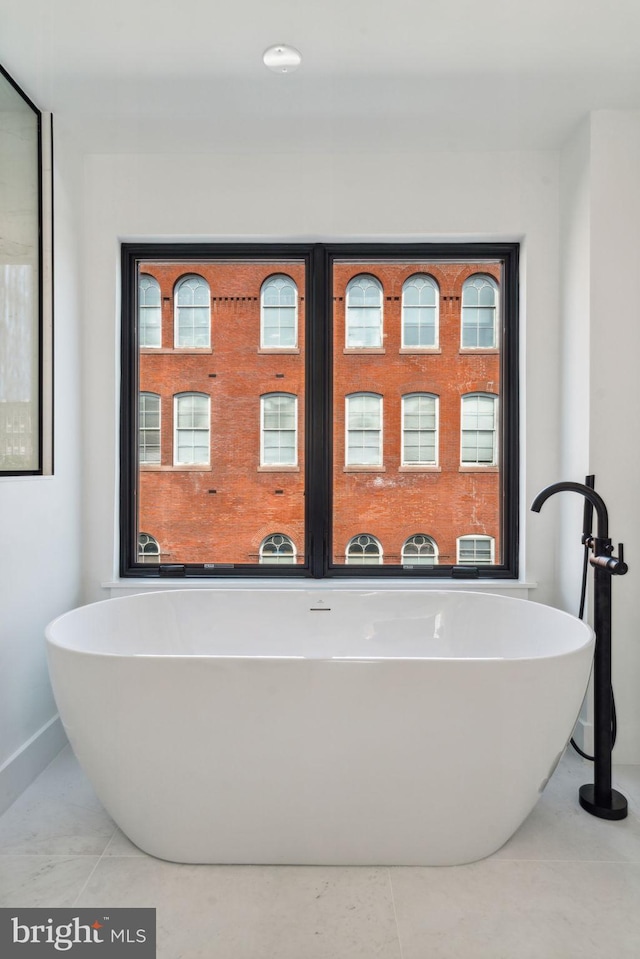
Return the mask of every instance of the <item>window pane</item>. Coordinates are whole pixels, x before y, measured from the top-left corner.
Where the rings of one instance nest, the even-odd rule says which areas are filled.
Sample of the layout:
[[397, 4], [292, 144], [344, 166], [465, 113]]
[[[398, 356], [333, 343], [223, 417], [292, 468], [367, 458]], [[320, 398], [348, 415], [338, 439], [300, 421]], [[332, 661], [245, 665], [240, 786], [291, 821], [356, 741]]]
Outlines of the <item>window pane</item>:
[[379, 465], [381, 461], [381, 401], [380, 397], [366, 395], [356, 395], [347, 398], [348, 411], [347, 415], [348, 427], [348, 438], [346, 456], [346, 462], [347, 466], [362, 465]]
[[436, 284], [430, 277], [415, 276], [404, 282], [402, 297], [402, 338], [404, 347], [432, 347], [436, 345], [436, 334], [438, 309], [438, 290]]
[[157, 464], [161, 463], [160, 404], [160, 399], [159, 395], [148, 393], [141, 393], [139, 399], [139, 463], [144, 464]]
[[176, 346], [184, 348], [201, 348], [210, 346], [210, 285], [204, 277], [195, 276], [185, 278], [178, 283], [175, 294], [175, 300]]
[[[501, 512], [503, 479], [499, 463], [497, 402], [501, 389], [502, 367], [499, 349], [481, 357], [461, 350], [461, 342], [472, 347], [493, 348], [498, 295], [503, 279], [501, 262], [453, 260], [352, 259], [340, 255], [332, 260], [333, 345], [332, 356], [333, 384], [331, 566], [369, 563], [363, 550], [357, 555], [348, 544], [364, 530], [385, 547], [372, 562], [388, 565], [456, 565], [459, 538], [476, 529], [495, 543], [495, 563], [501, 563]], [[384, 353], [350, 353], [348, 348], [370, 346], [369, 330], [383, 330]], [[430, 539], [412, 540], [426, 520]], [[439, 352], [419, 353], [419, 348], [436, 348]]]
[[362, 534], [353, 538], [348, 545], [346, 559], [347, 564], [351, 565], [355, 564], [364, 565], [379, 565], [382, 558], [382, 552], [380, 544], [375, 538], [366, 534]]
[[[477, 262], [444, 254], [441, 260], [420, 259], [412, 245], [410, 258], [371, 255], [371, 246], [352, 256], [328, 248], [330, 289], [307, 301], [304, 290], [321, 291], [315, 276], [306, 281], [304, 257], [314, 266], [322, 261], [307, 244], [296, 261], [282, 246], [251, 245], [244, 260], [228, 247], [218, 260], [214, 244], [209, 258], [188, 261], [178, 244], [170, 248], [176, 259], [137, 260], [140, 311], [126, 319], [125, 336], [142, 345], [131, 322], [149, 330], [149, 342], [173, 320], [175, 333], [162, 341], [163, 350], [138, 349], [137, 368], [127, 374], [137, 393], [160, 397], [160, 403], [141, 401], [134, 427], [123, 419], [132, 462], [138, 447], [140, 464], [132, 500], [138, 524], [126, 541], [135, 562], [138, 531], [144, 531], [161, 545], [162, 562], [195, 564], [205, 576], [207, 567], [309, 564], [311, 575], [322, 575], [323, 543], [328, 543], [328, 565], [443, 566], [456, 564], [459, 550], [474, 563], [502, 563], [501, 506], [510, 506], [515, 485], [505, 485], [500, 458], [515, 440], [510, 406], [497, 416], [504, 379], [500, 351], [493, 339], [504, 279], [502, 262], [481, 253]], [[325, 335], [326, 316], [304, 317], [308, 306], [331, 303], [332, 335]], [[305, 367], [313, 372], [313, 409], [306, 409]], [[305, 357], [305, 321], [314, 331], [314, 356]], [[314, 550], [307, 551], [305, 515], [313, 533]], [[506, 277], [515, 283], [515, 246]], [[483, 355], [460, 348], [466, 341], [483, 350]], [[307, 476], [305, 449], [314, 457]], [[510, 328], [508, 314], [503, 322], [507, 344]], [[470, 533], [479, 543], [458, 542]], [[514, 302], [507, 284], [504, 303]]]
[[262, 451], [262, 459], [263, 465], [296, 465], [296, 398], [288, 395], [273, 394], [262, 397]]
[[496, 317], [497, 287], [494, 280], [488, 277], [476, 276], [470, 278], [464, 283], [462, 298], [462, 346], [468, 348], [494, 348], [496, 344]]
[[378, 280], [373, 277], [365, 276], [358, 276], [351, 280], [346, 291], [346, 310], [347, 314], [346, 335], [346, 345], [350, 348], [376, 348], [382, 346], [382, 288]]
[[260, 549], [260, 563], [270, 565], [290, 565], [295, 563], [295, 548], [291, 539], [285, 535], [279, 534], [273, 534], [265, 539]]
[[139, 338], [141, 347], [161, 347], [161, 295], [159, 283], [154, 277], [141, 275], [139, 280], [138, 293], [139, 319]]
[[417, 395], [403, 397], [403, 461], [406, 465], [435, 464], [437, 456], [436, 451], [436, 397], [428, 395]]
[[436, 562], [436, 549], [434, 541], [429, 537], [422, 534], [416, 534], [408, 539], [403, 546], [402, 557], [404, 563], [412, 565], [420, 565], [433, 566]]
[[487, 537], [469, 537], [460, 538], [459, 544], [458, 557], [458, 563], [463, 564], [485, 565], [492, 563], [492, 550], [493, 542], [491, 538]]
[[297, 286], [291, 278], [283, 276], [269, 278], [262, 289], [261, 327], [262, 331], [261, 338], [262, 346], [269, 348], [292, 347], [296, 346], [297, 304]]
[[[305, 303], [296, 293], [306, 287], [304, 260], [291, 258], [277, 260], [270, 254], [263, 258], [207, 260], [187, 263], [169, 259], [139, 262], [138, 286], [145, 276], [146, 301], [156, 297], [156, 305], [144, 308], [160, 310], [163, 295], [172, 298], [163, 308], [175, 323], [175, 338], [170, 338], [161, 354], [140, 350], [137, 358], [139, 390], [159, 397], [157, 404], [141, 403], [138, 428], [140, 457], [136, 501], [137, 529], [152, 535], [161, 547], [163, 563], [253, 566], [276, 564], [283, 567], [305, 563]], [[262, 328], [265, 345], [296, 346], [300, 352], [284, 356], [260, 352]], [[175, 348], [211, 347], [202, 354], [171, 352]], [[150, 562], [134, 549], [139, 562]], [[160, 404], [166, 413], [160, 423]], [[266, 399], [263, 424], [262, 396]]]

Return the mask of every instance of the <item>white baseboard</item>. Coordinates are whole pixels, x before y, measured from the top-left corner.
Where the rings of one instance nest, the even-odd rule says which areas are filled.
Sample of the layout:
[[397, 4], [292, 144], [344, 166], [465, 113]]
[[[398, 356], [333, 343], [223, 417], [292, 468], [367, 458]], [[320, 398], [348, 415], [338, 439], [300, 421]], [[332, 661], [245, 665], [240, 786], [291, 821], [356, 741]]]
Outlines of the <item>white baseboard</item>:
[[58, 715], [56, 715], [39, 730], [0, 766], [0, 815], [4, 812], [55, 757], [68, 741]]

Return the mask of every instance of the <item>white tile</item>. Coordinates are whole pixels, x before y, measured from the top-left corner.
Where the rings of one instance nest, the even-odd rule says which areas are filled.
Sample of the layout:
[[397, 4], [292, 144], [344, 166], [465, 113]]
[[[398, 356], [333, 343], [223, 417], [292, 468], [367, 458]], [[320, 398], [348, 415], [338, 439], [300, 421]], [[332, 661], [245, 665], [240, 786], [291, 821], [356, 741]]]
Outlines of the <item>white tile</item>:
[[98, 861], [98, 857], [57, 857], [23, 856], [0, 856], [0, 907], [72, 907]]
[[194, 866], [167, 863], [148, 857], [103, 857], [76, 906], [148, 906], [157, 908], [158, 959], [300, 959], [401, 959], [387, 869], [335, 867]]
[[611, 956], [621, 959], [638, 959], [640, 947], [640, 864], [541, 862], [511, 862], [492, 858], [467, 866], [433, 869], [395, 867], [391, 872], [403, 959], [574, 959], [600, 959]]
[[101, 855], [116, 830], [114, 824], [103, 808], [69, 748], [66, 748], [29, 787], [0, 818], [0, 854], [58, 856]]

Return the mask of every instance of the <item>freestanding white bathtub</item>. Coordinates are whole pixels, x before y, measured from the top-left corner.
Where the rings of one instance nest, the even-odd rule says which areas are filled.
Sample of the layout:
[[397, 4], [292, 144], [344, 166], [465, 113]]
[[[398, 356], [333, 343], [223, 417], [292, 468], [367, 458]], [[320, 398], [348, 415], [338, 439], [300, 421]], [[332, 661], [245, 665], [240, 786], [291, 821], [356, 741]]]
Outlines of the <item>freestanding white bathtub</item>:
[[485, 857], [500, 848], [530, 813], [567, 744], [586, 689], [592, 661], [593, 635], [589, 627], [568, 614], [532, 602], [463, 591], [224, 589], [192, 589], [134, 595], [79, 608], [56, 619], [46, 630], [50, 672], [61, 718], [76, 755], [108, 812], [129, 838], [143, 850], [162, 859], [192, 863], [457, 865]]

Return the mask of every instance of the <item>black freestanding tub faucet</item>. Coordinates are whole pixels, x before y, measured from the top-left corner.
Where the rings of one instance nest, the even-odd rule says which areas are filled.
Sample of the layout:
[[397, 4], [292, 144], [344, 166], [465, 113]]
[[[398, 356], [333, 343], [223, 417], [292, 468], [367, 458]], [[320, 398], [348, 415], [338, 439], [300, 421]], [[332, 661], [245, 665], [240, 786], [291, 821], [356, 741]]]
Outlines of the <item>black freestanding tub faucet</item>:
[[593, 608], [595, 641], [594, 670], [594, 783], [581, 786], [579, 790], [579, 804], [592, 815], [609, 820], [620, 820], [627, 816], [627, 799], [611, 786], [613, 735], [613, 710], [611, 676], [611, 620], [612, 600], [611, 575], [625, 575], [628, 569], [623, 559], [623, 545], [618, 546], [619, 557], [612, 556], [613, 547], [608, 535], [608, 512], [602, 497], [590, 486], [581, 483], [568, 481], [555, 483], [542, 490], [533, 501], [531, 509], [537, 513], [548, 498], [558, 492], [569, 491], [581, 494], [597, 513], [597, 534], [595, 539], [587, 528], [587, 516], [593, 512], [585, 507], [585, 528], [582, 541], [593, 553], [589, 560], [594, 569], [594, 604]]

